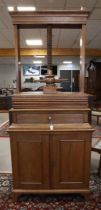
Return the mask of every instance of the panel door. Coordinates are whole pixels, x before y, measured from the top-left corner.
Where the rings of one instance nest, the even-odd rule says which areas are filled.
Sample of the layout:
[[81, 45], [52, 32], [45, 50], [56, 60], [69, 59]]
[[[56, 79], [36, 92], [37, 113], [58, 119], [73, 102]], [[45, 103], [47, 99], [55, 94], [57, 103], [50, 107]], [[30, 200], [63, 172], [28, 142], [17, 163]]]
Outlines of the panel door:
[[13, 168], [14, 182], [14, 188], [29, 189], [38, 189], [49, 188], [49, 146], [48, 137], [47, 135], [35, 134], [32, 132], [18, 132], [14, 134], [13, 133], [13, 137], [11, 134], [11, 144]]
[[90, 158], [90, 153], [91, 143], [88, 135], [84, 134], [84, 131], [83, 134], [75, 133], [71, 132], [66, 135], [53, 135], [51, 143], [51, 147], [52, 155], [51, 159], [53, 168], [52, 177], [52, 184], [53, 188], [68, 189], [88, 188], [89, 184], [89, 178]]

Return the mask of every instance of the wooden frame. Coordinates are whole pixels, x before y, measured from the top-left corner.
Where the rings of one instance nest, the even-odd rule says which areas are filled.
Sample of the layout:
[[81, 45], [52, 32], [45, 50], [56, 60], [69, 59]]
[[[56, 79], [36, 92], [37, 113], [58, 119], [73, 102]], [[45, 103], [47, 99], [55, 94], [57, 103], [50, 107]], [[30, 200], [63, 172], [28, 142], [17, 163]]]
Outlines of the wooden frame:
[[[51, 28], [76, 28], [80, 29], [81, 33], [80, 34], [80, 39], [82, 43], [82, 44], [80, 47], [80, 92], [84, 92], [84, 83], [85, 63], [85, 27], [87, 19], [89, 12], [87, 11], [76, 11], [78, 10], [65, 11], [59, 10], [61, 11], [57, 11], [53, 10], [55, 11], [45, 11], [25, 12], [10, 12], [13, 22], [15, 34], [15, 45], [16, 67], [17, 87], [17, 92], [20, 92], [21, 90], [21, 86], [20, 69], [19, 67], [20, 63], [20, 53], [19, 34], [19, 29], [24, 28], [47, 28], [47, 29], [49, 32], [51, 34], [51, 31], [49, 27], [51, 26]], [[47, 46], [48, 63], [48, 67], [50, 67], [51, 61], [52, 48], [51, 50], [50, 47]], [[48, 41], [48, 43], [50, 39], [50, 45], [51, 43], [51, 36], [50, 34], [50, 38], [47, 34]]]

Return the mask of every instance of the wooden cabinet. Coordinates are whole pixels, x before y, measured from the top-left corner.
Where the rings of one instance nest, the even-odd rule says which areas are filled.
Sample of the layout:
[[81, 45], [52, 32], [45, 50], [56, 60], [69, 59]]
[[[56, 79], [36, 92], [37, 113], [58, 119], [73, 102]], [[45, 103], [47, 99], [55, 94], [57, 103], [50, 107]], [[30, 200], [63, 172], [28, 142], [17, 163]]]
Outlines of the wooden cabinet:
[[[85, 58], [85, 25], [89, 12], [82, 10], [84, 11], [37, 11], [33, 13], [31, 12], [10, 12], [13, 21], [14, 27], [15, 41], [16, 63], [17, 87], [17, 94], [13, 95], [12, 100], [12, 109], [10, 112], [10, 121], [11, 125], [9, 128], [11, 146], [12, 158], [12, 165], [14, 182], [13, 187], [13, 195], [15, 200], [18, 194], [29, 193], [89, 193], [90, 158], [91, 142], [91, 135], [93, 130], [88, 123], [88, 115], [90, 111], [88, 101], [88, 95], [84, 93]], [[83, 43], [80, 47], [80, 63], [79, 88], [77, 84], [74, 84], [74, 88], [80, 89], [79, 93], [56, 92], [56, 87], [55, 83], [58, 81], [54, 79], [51, 71], [52, 63], [52, 54], [55, 54], [52, 50], [52, 28], [60, 28], [58, 27], [67, 29], [66, 28], [80, 29], [80, 39]], [[21, 93], [21, 65], [19, 65], [20, 61], [20, 49], [19, 30], [23, 28], [38, 28], [36, 27], [47, 28], [47, 57], [48, 75], [46, 75], [46, 86], [43, 88], [44, 92]], [[78, 75], [73, 75], [75, 80]], [[59, 83], [62, 80], [58, 80]]]
[[[19, 194], [28, 193], [83, 193], [81, 194], [89, 193], [89, 185], [90, 165], [90, 161], [91, 139], [93, 129], [91, 127], [88, 123], [88, 118], [87, 118], [89, 109], [87, 107], [83, 109], [77, 109], [72, 108], [64, 109], [48, 109], [48, 105], [46, 109], [40, 110], [38, 115], [38, 110], [36, 105], [36, 109], [13, 109], [10, 111], [11, 121], [11, 125], [9, 129], [11, 146], [12, 159], [13, 179], [14, 177], [13, 194], [15, 200]], [[49, 116], [51, 116], [53, 125], [53, 129], [50, 129]], [[49, 100], [50, 95], [45, 95], [46, 101], [43, 100], [43, 107], [47, 100]], [[68, 100], [64, 102], [64, 106], [70, 102], [70, 96], [65, 93], [65, 95], [68, 95]], [[36, 103], [42, 99], [40, 97], [35, 99], [35, 103]], [[56, 95], [54, 95], [54, 106], [56, 101]], [[23, 98], [19, 105], [21, 104], [24, 99], [23, 97], [20, 98]], [[64, 96], [61, 93], [60, 98]], [[13, 103], [15, 100], [13, 95], [13, 97]], [[18, 104], [14, 103], [14, 107]], [[26, 100], [30, 101], [29, 100], [28, 96]], [[85, 101], [83, 96], [83, 103]]]
[[88, 77], [87, 92], [93, 95], [94, 97], [94, 99], [96, 102], [101, 101], [101, 62], [93, 62], [88, 69]]
[[61, 131], [56, 132], [56, 130], [52, 132], [45, 131], [46, 134], [42, 134], [42, 132], [39, 134], [34, 131], [24, 131], [22, 126], [20, 133], [16, 127], [16, 125], [12, 127], [11, 136], [12, 156], [13, 164], [14, 186], [15, 190], [20, 189], [38, 190], [49, 189], [54, 191], [54, 189], [67, 189], [67, 191], [71, 189], [75, 191], [79, 188], [85, 189], [87, 190], [89, 184], [88, 179], [89, 181], [89, 175], [88, 170], [90, 162], [89, 153], [91, 147], [91, 143], [90, 139], [91, 135], [85, 131], [73, 131], [73, 133], [69, 132], [67, 126], [67, 131], [59, 133]]

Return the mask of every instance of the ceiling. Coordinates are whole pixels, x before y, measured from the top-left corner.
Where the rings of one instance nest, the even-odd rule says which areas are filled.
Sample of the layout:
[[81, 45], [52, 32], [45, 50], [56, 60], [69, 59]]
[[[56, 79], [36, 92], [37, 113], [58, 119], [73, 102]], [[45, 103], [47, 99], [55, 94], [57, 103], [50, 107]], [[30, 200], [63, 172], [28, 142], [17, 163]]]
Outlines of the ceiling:
[[[87, 23], [86, 32], [86, 48], [92, 48], [101, 49], [101, 0], [0, 0], [0, 48], [14, 48], [14, 38], [12, 21], [7, 9], [8, 6], [35, 6], [37, 11], [38, 10], [62, 10], [77, 9], [79, 10], [82, 6], [91, 12], [90, 13]], [[53, 40], [52, 47], [57, 48], [78, 48], [79, 46], [79, 30], [75, 29], [68, 29], [70, 30], [64, 29], [54, 29], [53, 32]], [[47, 34], [45, 29], [30, 29], [30, 31], [26, 29], [27, 30], [22, 29], [24, 30], [21, 30], [20, 37], [21, 47], [25, 48], [29, 48], [28, 47], [25, 42], [25, 39], [36, 39], [41, 38], [43, 41], [43, 48], [47, 47], [46, 46]]]
[[[87, 40], [86, 45], [87, 43], [87, 48], [97, 48], [101, 49], [101, 40], [100, 42], [101, 36], [101, 0], [50, 0], [1, 0], [0, 3], [0, 48], [14, 48], [14, 41], [13, 28], [12, 21], [9, 14], [7, 10], [7, 6], [13, 6], [22, 5], [27, 6], [32, 5], [36, 7], [36, 10], [45, 10], [54, 9], [58, 10], [79, 9], [83, 6], [88, 10], [92, 12], [91, 13], [88, 19], [87, 24], [86, 36]], [[63, 30], [56, 29], [58, 30], [54, 30], [53, 34], [54, 34], [53, 46], [56, 47], [61, 48], [61, 47], [65, 48], [76, 47], [78, 42], [78, 36], [79, 30], [68, 30]], [[35, 38], [37, 37], [41, 37], [45, 44], [46, 32], [43, 28], [42, 30], [36, 29], [38, 30], [34, 30], [34, 34], [33, 30], [22, 30], [21, 33], [21, 39], [22, 47], [28, 47], [25, 43], [25, 38], [33, 38], [33, 33]]]

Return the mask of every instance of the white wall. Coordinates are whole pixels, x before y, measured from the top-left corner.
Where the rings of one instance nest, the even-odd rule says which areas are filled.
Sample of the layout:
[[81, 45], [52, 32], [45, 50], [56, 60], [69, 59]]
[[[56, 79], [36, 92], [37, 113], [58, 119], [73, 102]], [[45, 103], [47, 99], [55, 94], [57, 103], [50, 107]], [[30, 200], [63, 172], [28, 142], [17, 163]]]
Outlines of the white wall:
[[13, 64], [0, 64], [0, 88], [5, 88], [12, 87], [13, 83], [13, 80], [17, 79], [16, 78], [15, 65]]

